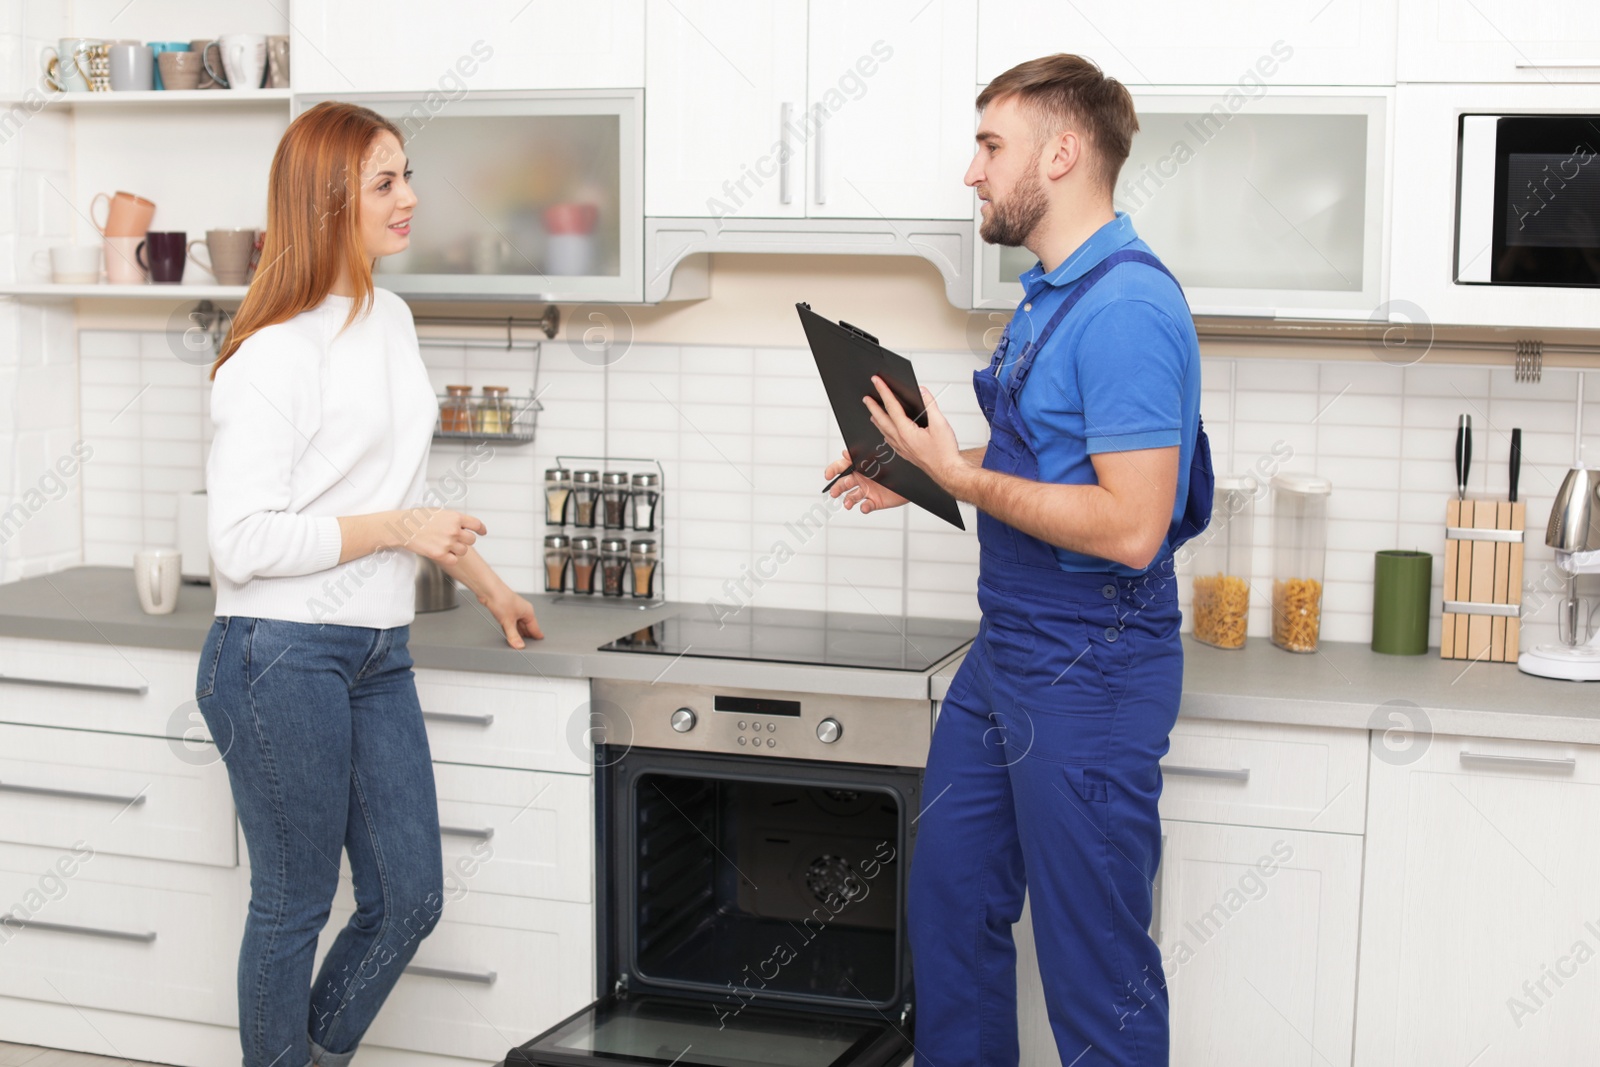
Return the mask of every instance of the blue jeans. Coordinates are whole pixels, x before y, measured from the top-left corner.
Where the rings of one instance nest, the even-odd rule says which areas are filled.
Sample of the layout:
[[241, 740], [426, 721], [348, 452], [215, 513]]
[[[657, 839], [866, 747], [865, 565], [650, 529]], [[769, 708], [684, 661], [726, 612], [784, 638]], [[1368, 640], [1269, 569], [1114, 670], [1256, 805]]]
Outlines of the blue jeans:
[[[407, 647], [409, 627], [378, 629], [240, 617], [217, 617], [203, 647], [196, 692], [200, 710], [224, 759], [251, 862], [251, 897], [238, 966], [239, 1021], [244, 1067], [344, 1067], [408, 962], [440, 917], [444, 901], [438, 811], [429, 749]], [[312, 972], [318, 935], [326, 924], [337, 887], [341, 848], [349, 853], [357, 909], [334, 942], [313, 983]]]

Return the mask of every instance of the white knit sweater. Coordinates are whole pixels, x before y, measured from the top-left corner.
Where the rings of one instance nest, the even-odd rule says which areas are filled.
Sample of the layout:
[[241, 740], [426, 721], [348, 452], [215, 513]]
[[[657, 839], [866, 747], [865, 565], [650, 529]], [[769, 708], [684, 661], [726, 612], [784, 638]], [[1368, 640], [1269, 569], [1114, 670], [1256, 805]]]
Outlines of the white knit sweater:
[[342, 542], [337, 518], [421, 505], [437, 402], [421, 359], [411, 312], [402, 299], [380, 287], [371, 310], [341, 332], [352, 300], [331, 294], [321, 305], [250, 336], [217, 372], [210, 397], [214, 434], [207, 466], [210, 550], [216, 573], [216, 614], [380, 628], [409, 624], [413, 620], [416, 556], [405, 550], [384, 551], [339, 565]]

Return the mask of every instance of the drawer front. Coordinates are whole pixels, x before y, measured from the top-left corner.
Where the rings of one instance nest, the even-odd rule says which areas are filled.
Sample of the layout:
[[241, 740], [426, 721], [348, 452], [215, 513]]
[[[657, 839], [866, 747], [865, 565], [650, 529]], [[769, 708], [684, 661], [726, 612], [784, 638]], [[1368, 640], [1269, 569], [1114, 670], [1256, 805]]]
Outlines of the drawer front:
[[1169, 754], [1162, 760], [1163, 786], [1160, 808], [1163, 819], [1362, 834], [1365, 820], [1367, 757], [1367, 732], [1326, 728], [1196, 720], [1179, 722], [1172, 732]]
[[[594, 1000], [594, 918], [591, 906], [565, 902], [520, 900], [469, 891], [446, 901], [442, 920], [420, 945], [364, 1040], [370, 1045], [498, 1062], [512, 1045], [523, 1043]], [[342, 883], [330, 921], [320, 940], [319, 951], [325, 952], [355, 908], [348, 883]]]
[[0, 841], [65, 848], [83, 840], [100, 853], [233, 867], [236, 863], [233, 804], [225, 767], [220, 760], [198, 764], [174, 751], [188, 752], [183, 743], [172, 739], [135, 737], [86, 731], [0, 724]]
[[165, 737], [209, 738], [193, 701], [200, 649], [190, 652], [110, 646], [102, 643], [82, 643], [0, 638], [0, 722], [7, 722]]
[[0, 926], [0, 995], [223, 1025], [237, 1025], [235, 971], [244, 918], [237, 871], [126, 859], [83, 846], [58, 850], [0, 844], [0, 905], [12, 918]]
[[420, 669], [415, 672], [417, 688], [426, 722], [433, 759], [443, 762], [569, 773], [590, 773], [592, 758], [588, 737], [588, 681], [533, 678]]

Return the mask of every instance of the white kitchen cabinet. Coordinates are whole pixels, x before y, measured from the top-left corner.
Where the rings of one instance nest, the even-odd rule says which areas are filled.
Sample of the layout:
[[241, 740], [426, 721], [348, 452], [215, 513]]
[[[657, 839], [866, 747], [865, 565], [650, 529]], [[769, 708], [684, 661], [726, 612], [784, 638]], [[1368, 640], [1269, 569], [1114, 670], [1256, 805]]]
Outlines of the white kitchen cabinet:
[[1520, 82], [1600, 81], [1600, 5], [1576, 2], [1523, 4], [1513, 0], [1399, 0], [1399, 48], [1397, 71], [1400, 81], [1467, 82]]
[[1175, 0], [1136, 5], [1100, 0], [1045, 5], [1028, 0], [980, 0], [978, 33], [979, 81], [987, 82], [1019, 62], [1057, 52], [1077, 53], [1095, 60], [1108, 74], [1130, 85], [1260, 83], [1286, 85], [1390, 85], [1394, 83], [1396, 0], [1252, 0], [1223, 4], [1198, 4]]
[[962, 180], [972, 155], [975, 124], [971, 72], [975, 73], [976, 0], [897, 0], [868, 4], [843, 0], [809, 0], [808, 115], [809, 142], [807, 212], [811, 217], [882, 219], [963, 219], [971, 216], [976, 199]]
[[435, 762], [588, 775], [592, 769], [588, 681], [582, 680], [421, 668], [415, 670], [415, 681], [428, 733], [431, 756]]
[[1413, 764], [1398, 767], [1382, 760], [1381, 740], [1375, 736], [1371, 780], [1372, 824], [1368, 832], [1356, 1036], [1357, 1062], [1366, 1067], [1459, 1063], [1483, 1067], [1586, 1063], [1593, 1059], [1600, 999], [1600, 855], [1590, 844], [1600, 838], [1600, 749], [1590, 746], [1436, 736], [1420, 742], [1426, 749]]
[[599, 0], [578, 4], [549, 0], [490, 0], [442, 8], [426, 0], [398, 0], [376, 18], [371, 7], [351, 0], [294, 0], [293, 81], [295, 91], [321, 93], [438, 91], [441, 100], [454, 100], [467, 90], [638, 88], [644, 83], [644, 0]]
[[199, 652], [114, 646], [107, 644], [5, 637], [0, 639], [0, 722], [160, 737], [190, 738], [198, 742], [209, 737], [193, 702]]
[[731, 0], [681, 0], [649, 6], [646, 19], [646, 215], [700, 217], [736, 214], [760, 217], [800, 218], [805, 216], [806, 0], [777, 0], [756, 6]]

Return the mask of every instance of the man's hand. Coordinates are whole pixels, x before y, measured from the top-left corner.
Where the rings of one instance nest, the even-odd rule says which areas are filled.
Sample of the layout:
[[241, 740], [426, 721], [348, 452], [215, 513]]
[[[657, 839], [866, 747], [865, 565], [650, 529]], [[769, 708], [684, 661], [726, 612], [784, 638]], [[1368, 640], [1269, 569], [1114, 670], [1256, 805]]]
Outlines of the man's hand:
[[938, 407], [933, 395], [925, 386], [921, 390], [921, 398], [928, 415], [928, 426], [925, 430], [909, 417], [886, 384], [875, 375], [873, 379], [881, 403], [869, 397], [864, 399], [874, 425], [884, 436], [886, 443], [894, 450], [895, 458], [904, 458], [921, 469], [948, 491], [953, 491], [952, 482], [971, 463], [961, 452], [953, 429]]
[[[830, 497], [837, 498], [844, 494], [844, 507], [848, 510], [859, 504], [862, 514], [903, 505], [907, 502], [906, 498], [885, 488], [860, 472], [853, 472], [836, 482], [829, 491]], [[840, 459], [829, 465], [824, 472], [824, 478], [832, 480], [852, 464], [848, 451], [843, 451]]]
[[544, 635], [538, 623], [531, 602], [504, 586], [489, 596], [480, 596], [479, 600], [491, 613], [504, 631], [507, 642], [512, 648], [521, 649], [525, 647], [524, 638], [542, 639]]

